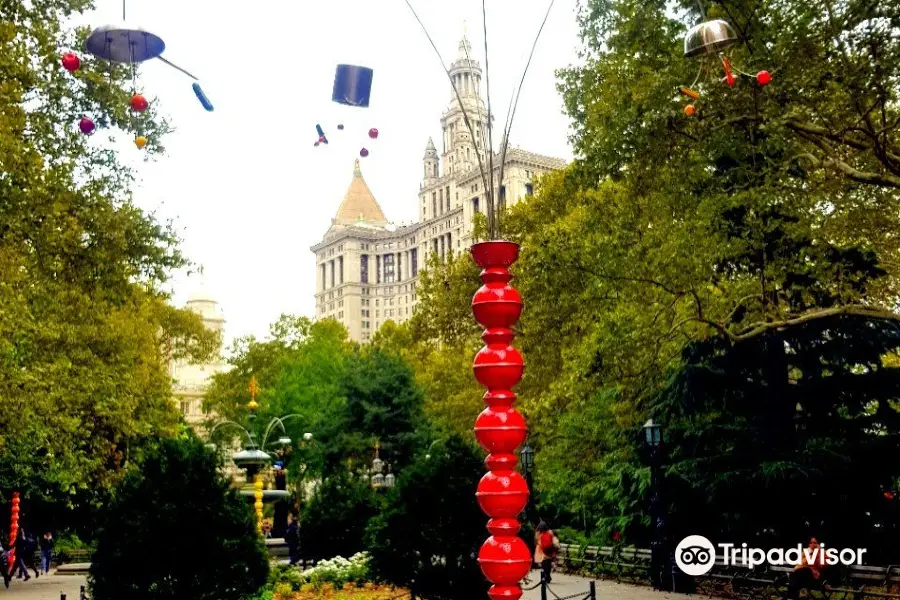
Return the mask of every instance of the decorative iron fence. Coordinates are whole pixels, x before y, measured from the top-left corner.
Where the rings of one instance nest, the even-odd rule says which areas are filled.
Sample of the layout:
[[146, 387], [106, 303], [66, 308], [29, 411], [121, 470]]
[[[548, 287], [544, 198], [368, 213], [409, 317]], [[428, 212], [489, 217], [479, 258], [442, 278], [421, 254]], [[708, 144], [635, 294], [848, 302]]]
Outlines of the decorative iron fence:
[[[707, 594], [747, 600], [768, 600], [772, 597], [783, 597], [792, 567], [764, 564], [751, 569], [743, 566], [726, 564], [719, 556], [715, 566], [708, 574], [693, 578], [699, 590]], [[561, 568], [585, 573], [600, 578], [610, 577], [618, 581], [646, 584], [649, 580], [650, 550], [631, 547], [615, 547], [581, 546], [562, 544], [559, 559]], [[810, 597], [827, 600], [900, 599], [900, 565], [890, 565], [883, 567], [862, 565], [826, 570], [816, 589], [809, 590]]]

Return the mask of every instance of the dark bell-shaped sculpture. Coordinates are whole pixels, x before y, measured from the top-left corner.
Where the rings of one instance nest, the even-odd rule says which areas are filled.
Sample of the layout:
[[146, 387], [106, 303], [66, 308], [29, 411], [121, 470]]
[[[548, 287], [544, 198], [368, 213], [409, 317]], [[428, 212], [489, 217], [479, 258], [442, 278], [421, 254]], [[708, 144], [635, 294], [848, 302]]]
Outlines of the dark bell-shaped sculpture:
[[373, 75], [373, 70], [362, 66], [339, 64], [336, 69], [332, 98], [334, 102], [350, 106], [361, 107], [368, 107], [369, 105]]
[[691, 28], [685, 36], [684, 49], [684, 56], [690, 58], [721, 51], [735, 44], [739, 40], [733, 29], [725, 20], [714, 20], [701, 23]]

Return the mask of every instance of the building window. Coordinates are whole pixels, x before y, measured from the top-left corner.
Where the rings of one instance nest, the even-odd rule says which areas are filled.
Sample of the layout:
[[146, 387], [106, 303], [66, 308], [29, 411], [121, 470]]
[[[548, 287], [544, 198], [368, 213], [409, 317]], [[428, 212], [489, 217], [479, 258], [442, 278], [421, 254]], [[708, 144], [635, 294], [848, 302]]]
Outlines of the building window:
[[342, 256], [338, 258], [339, 283], [342, 284], [344, 280], [344, 261]]
[[387, 254], [382, 256], [383, 265], [384, 271], [384, 283], [394, 283], [395, 272], [394, 255], [392, 254]]
[[504, 201], [506, 197], [506, 189], [504, 185], [501, 185], [499, 189], [499, 197], [500, 201]]
[[473, 210], [473, 214], [479, 212], [479, 199], [480, 198], [476, 197], [472, 199]]
[[525, 184], [526, 196], [533, 196], [533, 184], [531, 183], [527, 183]]
[[447, 210], [449, 211], [451, 208], [451, 201], [450, 188], [448, 185], [446, 188], [446, 194]]
[[321, 267], [321, 282], [322, 280], [321, 287], [322, 285], [321, 291], [323, 291], [327, 288], [326, 271], [326, 264], [322, 262]]
[[368, 255], [361, 255], [360, 260], [360, 281], [364, 284], [368, 284]]
[[443, 210], [444, 204], [444, 194], [443, 189], [439, 189], [439, 204], [442, 210]]
[[381, 283], [382, 279], [381, 272], [381, 256], [376, 254], [376, 283]]
[[433, 191], [432, 196], [432, 215], [433, 217], [437, 215], [437, 193]]
[[330, 266], [330, 287], [334, 287], [335, 285], [335, 264], [333, 260], [329, 262]]

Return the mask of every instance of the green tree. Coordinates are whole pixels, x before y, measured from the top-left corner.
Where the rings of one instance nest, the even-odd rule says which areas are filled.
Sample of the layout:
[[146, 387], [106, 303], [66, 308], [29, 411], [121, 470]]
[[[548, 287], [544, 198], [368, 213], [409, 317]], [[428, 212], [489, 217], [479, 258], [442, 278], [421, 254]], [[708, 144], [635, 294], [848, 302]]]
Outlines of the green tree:
[[329, 559], [339, 556], [347, 558], [366, 549], [365, 534], [367, 525], [380, 509], [379, 499], [367, 480], [352, 474], [345, 469], [335, 471], [317, 485], [311, 498], [301, 509], [299, 530], [300, 546], [305, 559]]
[[476, 449], [458, 436], [452, 436], [417, 456], [415, 462], [400, 474], [397, 485], [387, 496], [384, 511], [371, 521], [367, 537], [373, 571], [393, 584], [408, 586], [414, 580], [422, 593], [437, 593], [452, 598], [471, 598], [486, 593], [486, 584], [475, 557], [486, 536], [484, 526], [486, 518], [474, 500], [475, 491], [484, 469]]
[[89, 2], [54, 0], [36, 3], [6, 2], [0, 16], [0, 394], [4, 399], [0, 414], [0, 490], [19, 490], [37, 513], [49, 507], [85, 507], [94, 504], [144, 448], [177, 431], [179, 418], [172, 401], [167, 361], [174, 357], [206, 358], [215, 348], [216, 340], [195, 315], [172, 308], [161, 288], [173, 270], [187, 265], [177, 248], [177, 236], [169, 224], [161, 224], [131, 204], [132, 174], [109, 147], [79, 133], [78, 122], [82, 114], [90, 114], [101, 128], [114, 127], [134, 134], [139, 130], [151, 140], [145, 151], [155, 155], [168, 128], [156, 113], [156, 103], [138, 119], [128, 109], [131, 71], [82, 56], [82, 69], [70, 75], [61, 68], [59, 58], [65, 48], [80, 47], [88, 31], [69, 31], [65, 25], [72, 15], [89, 8]]
[[267, 553], [248, 505], [218, 472], [217, 458], [196, 439], [164, 440], [156, 454], [147, 459], [139, 472], [131, 473], [117, 490], [114, 501], [104, 508], [104, 518], [96, 550], [92, 559], [90, 578], [91, 595], [98, 600], [126, 598], [237, 600], [253, 597], [267, 581], [269, 566]]

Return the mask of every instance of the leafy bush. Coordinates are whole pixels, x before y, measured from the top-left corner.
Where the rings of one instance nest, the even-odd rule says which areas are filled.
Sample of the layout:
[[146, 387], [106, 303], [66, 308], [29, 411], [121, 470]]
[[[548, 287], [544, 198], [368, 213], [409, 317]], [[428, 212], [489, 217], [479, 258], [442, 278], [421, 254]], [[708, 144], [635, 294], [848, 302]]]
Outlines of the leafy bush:
[[487, 585], [474, 556], [486, 537], [485, 524], [487, 519], [476, 503], [475, 494], [478, 482], [485, 472], [482, 461], [475, 449], [458, 436], [453, 436], [446, 442], [419, 456], [408, 468], [401, 472], [396, 487], [390, 492], [386, 501], [386, 511], [371, 522], [367, 538], [372, 559], [371, 566], [375, 576], [396, 585], [409, 586], [412, 581], [416, 582], [419, 590], [424, 593], [434, 592], [450, 598], [475, 598], [485, 596]]
[[63, 534], [54, 538], [54, 561], [58, 564], [73, 562], [87, 561], [96, 548], [96, 543], [87, 543], [83, 541], [75, 534]]
[[368, 483], [362, 479], [351, 477], [347, 472], [327, 479], [319, 486], [308, 503], [301, 512], [300, 526], [298, 531], [301, 551], [305, 557], [318, 560], [339, 556], [350, 556], [365, 550], [364, 541], [366, 527], [369, 521], [378, 511], [378, 499]]
[[90, 572], [91, 597], [95, 600], [242, 600], [257, 595], [268, 576], [268, 557], [261, 537], [256, 533], [254, 518], [246, 501], [218, 474], [216, 458], [196, 439], [164, 441], [156, 454], [148, 458], [141, 470], [131, 473], [118, 488], [114, 501], [106, 507]]

